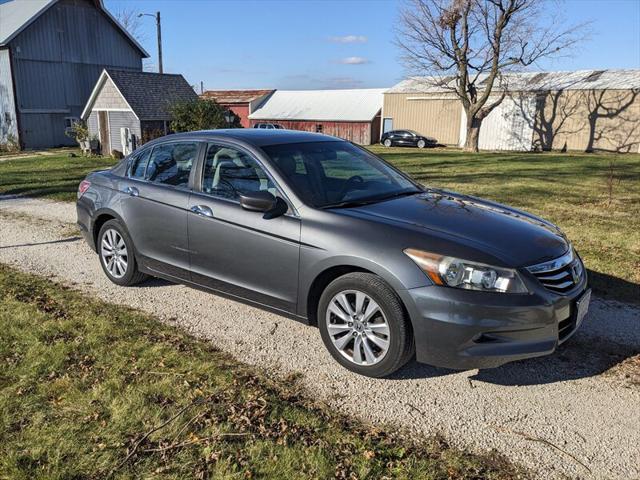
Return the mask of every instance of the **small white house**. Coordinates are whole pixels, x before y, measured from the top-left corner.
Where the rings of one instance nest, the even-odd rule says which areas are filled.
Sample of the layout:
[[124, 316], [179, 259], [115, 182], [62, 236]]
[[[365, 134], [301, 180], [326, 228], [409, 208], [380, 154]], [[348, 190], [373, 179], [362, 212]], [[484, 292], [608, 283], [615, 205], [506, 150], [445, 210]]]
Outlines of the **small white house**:
[[168, 133], [171, 119], [170, 109], [173, 104], [198, 99], [197, 95], [182, 75], [105, 69], [100, 76], [82, 113], [81, 119], [87, 123], [90, 136], [99, 138], [101, 151], [106, 155], [116, 151], [126, 155], [134, 150], [136, 146]]

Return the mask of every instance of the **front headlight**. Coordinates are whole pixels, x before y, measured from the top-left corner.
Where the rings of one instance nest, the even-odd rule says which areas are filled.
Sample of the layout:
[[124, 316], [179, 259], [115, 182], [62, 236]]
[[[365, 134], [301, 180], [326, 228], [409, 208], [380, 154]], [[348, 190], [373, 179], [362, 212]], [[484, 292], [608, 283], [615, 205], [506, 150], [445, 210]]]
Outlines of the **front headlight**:
[[458, 288], [485, 291], [507, 293], [529, 293], [516, 270], [503, 268], [436, 254], [415, 249], [405, 249], [404, 253], [416, 263], [435, 284]]

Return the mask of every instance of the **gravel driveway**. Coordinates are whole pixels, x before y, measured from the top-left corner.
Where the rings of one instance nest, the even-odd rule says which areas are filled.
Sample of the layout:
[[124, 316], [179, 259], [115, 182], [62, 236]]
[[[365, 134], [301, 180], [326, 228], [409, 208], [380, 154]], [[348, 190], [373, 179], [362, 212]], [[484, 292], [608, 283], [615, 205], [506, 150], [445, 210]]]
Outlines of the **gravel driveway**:
[[640, 308], [594, 299], [591, 312], [578, 334], [555, 354], [549, 357], [515, 363], [494, 370], [453, 372], [413, 363], [403, 369], [391, 379], [375, 380], [357, 376], [338, 366], [327, 353], [316, 329], [233, 301], [182, 286], [154, 280], [134, 288], [122, 288], [109, 283], [100, 268], [97, 257], [74, 232], [75, 205], [30, 199], [0, 197], [0, 261], [37, 274], [48, 275], [109, 301], [139, 308], [206, 338], [242, 361], [264, 367], [277, 376], [297, 372], [310, 392], [336, 409], [372, 422], [398, 426], [419, 434], [441, 434], [453, 444], [477, 450], [495, 449], [538, 473], [542, 478], [640, 478], [640, 387], [625, 376], [625, 361], [640, 353]]

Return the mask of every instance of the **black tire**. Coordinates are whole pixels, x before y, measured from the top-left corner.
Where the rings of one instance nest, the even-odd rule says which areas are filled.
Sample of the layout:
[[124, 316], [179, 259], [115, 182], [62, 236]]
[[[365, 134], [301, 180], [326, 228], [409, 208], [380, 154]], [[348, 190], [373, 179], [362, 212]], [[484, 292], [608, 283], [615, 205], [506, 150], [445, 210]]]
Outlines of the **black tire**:
[[387, 147], [391, 147], [392, 145], [392, 143], [390, 139], [385, 139], [383, 143], [384, 146]]
[[417, 147], [421, 149], [425, 147], [426, 146], [426, 142], [423, 140], [419, 140], [417, 143]]
[[[102, 226], [98, 234], [97, 241], [97, 250], [101, 265], [104, 272], [111, 282], [121, 286], [133, 286], [147, 279], [149, 276], [139, 271], [135, 257], [135, 252], [133, 243], [127, 232], [118, 220], [113, 219], [106, 222]], [[104, 238], [108, 231], [114, 230], [119, 234], [125, 244], [127, 253], [126, 260], [126, 269], [122, 276], [116, 276], [109, 270], [102, 248]]]
[[[335, 360], [347, 369], [362, 375], [376, 378], [388, 376], [403, 366], [413, 357], [415, 350], [412, 328], [400, 300], [393, 290], [379, 277], [373, 274], [360, 272], [353, 272], [338, 278], [328, 285], [321, 296], [318, 307], [317, 318], [323, 342]], [[384, 314], [389, 329], [388, 348], [381, 360], [370, 365], [360, 365], [345, 357], [333, 342], [327, 323], [327, 310], [332, 299], [338, 294], [345, 291], [357, 291], [362, 292], [376, 302]]]

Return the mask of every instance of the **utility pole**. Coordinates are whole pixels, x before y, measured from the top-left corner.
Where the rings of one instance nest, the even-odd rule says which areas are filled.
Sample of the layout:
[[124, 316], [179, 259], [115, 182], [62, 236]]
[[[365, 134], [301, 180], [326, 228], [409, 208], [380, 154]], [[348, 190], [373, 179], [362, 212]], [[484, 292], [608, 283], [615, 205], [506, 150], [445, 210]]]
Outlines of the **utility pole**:
[[157, 11], [156, 14], [142, 13], [138, 14], [138, 17], [147, 16], [152, 17], [156, 19], [157, 32], [158, 54], [158, 69], [160, 74], [164, 73], [163, 72], [162, 48], [161, 25], [161, 20], [160, 11]]
[[162, 49], [161, 26], [161, 22], [160, 11], [156, 12], [157, 31], [158, 51], [159, 73], [162, 74], [163, 72]]

